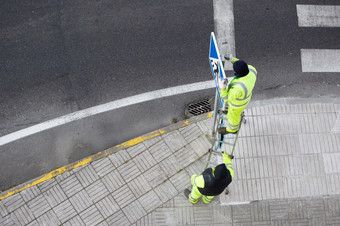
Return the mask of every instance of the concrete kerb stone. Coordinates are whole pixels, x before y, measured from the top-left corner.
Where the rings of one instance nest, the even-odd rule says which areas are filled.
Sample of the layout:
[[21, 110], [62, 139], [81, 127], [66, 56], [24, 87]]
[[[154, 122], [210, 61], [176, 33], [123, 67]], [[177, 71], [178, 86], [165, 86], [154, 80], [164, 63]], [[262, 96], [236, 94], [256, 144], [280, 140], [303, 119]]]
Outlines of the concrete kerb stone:
[[139, 137], [107, 149], [73, 163], [61, 167], [41, 176], [31, 180], [27, 182], [16, 186], [0, 193], [0, 200], [4, 199], [20, 192], [31, 187], [39, 184], [45, 181], [61, 175], [66, 172], [80, 168], [86, 165], [118, 152], [122, 150], [126, 149], [151, 139], [171, 132], [195, 123], [211, 117], [212, 117], [212, 113], [210, 112], [208, 113], [193, 117], [189, 119], [182, 121], [176, 123], [155, 131], [146, 134]]

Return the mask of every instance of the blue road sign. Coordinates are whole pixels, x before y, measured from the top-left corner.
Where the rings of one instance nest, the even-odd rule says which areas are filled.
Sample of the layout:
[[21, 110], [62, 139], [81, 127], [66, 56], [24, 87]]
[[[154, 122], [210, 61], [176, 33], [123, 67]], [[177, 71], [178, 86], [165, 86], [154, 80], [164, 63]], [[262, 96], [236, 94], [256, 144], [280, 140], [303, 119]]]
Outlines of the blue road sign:
[[218, 49], [218, 48], [215, 36], [213, 32], [211, 34], [210, 42], [209, 61], [211, 68], [212, 72], [219, 98], [221, 107], [223, 107], [224, 102], [220, 95], [218, 86], [219, 82], [220, 81], [226, 78], [224, 71], [223, 66]]

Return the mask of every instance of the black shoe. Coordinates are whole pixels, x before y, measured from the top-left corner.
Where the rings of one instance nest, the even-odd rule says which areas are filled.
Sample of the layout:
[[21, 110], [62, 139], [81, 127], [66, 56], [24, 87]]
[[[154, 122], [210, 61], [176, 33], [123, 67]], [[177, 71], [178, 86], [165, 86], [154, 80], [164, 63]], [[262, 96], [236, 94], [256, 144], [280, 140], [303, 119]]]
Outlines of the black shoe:
[[189, 189], [185, 189], [184, 191], [184, 195], [187, 196], [185, 197], [189, 199], [189, 196], [191, 192]]
[[225, 194], [228, 195], [229, 193], [229, 189], [227, 187], [225, 190]]

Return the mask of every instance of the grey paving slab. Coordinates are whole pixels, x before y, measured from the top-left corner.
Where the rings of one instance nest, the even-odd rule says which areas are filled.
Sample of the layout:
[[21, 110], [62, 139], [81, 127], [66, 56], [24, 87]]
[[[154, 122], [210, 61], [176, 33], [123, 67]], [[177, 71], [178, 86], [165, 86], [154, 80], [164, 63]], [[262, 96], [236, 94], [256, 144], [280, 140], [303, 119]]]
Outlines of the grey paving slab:
[[65, 226], [70, 226], [77, 225], [82, 226], [86, 224], [84, 223], [79, 215], [78, 215], [72, 218], [68, 221], [63, 224]]
[[68, 200], [72, 203], [72, 204], [74, 208], [77, 212], [78, 213], [82, 212], [84, 210], [94, 204], [87, 192], [85, 190], [81, 190], [81, 191], [77, 193]]
[[125, 184], [125, 182], [123, 178], [117, 170], [114, 170], [114, 171], [106, 175], [102, 178], [102, 180], [106, 187], [111, 193], [115, 191], [123, 185]]
[[135, 164], [136, 163], [132, 160], [125, 163], [119, 167], [117, 169], [119, 173], [126, 182], [128, 182], [140, 175], [142, 173], [139, 169]]
[[7, 198], [2, 201], [3, 205], [4, 205], [8, 212], [12, 212], [25, 204], [25, 202], [21, 195], [22, 194], [16, 194]]
[[160, 199], [163, 204], [172, 198], [176, 195], [177, 195], [177, 191], [176, 189], [169, 180], [168, 180], [163, 183], [157, 186], [154, 190], [156, 194], [157, 194]]
[[74, 174], [80, 182], [83, 187], [85, 187], [89, 185], [99, 178], [98, 174], [97, 174], [92, 165], [93, 164], [90, 164], [84, 167], [80, 170], [74, 173]]
[[154, 224], [157, 225], [175, 225], [176, 222], [175, 217], [175, 208], [171, 207], [167, 208], [160, 208], [155, 211], [154, 212]]
[[57, 182], [55, 178], [51, 178], [51, 179], [45, 181], [41, 183], [40, 183], [37, 185], [41, 192], [44, 192], [57, 185]]
[[153, 188], [156, 187], [167, 179], [167, 177], [165, 173], [159, 165], [156, 165], [150, 169], [143, 174], [146, 179], [148, 182]]
[[1, 202], [0, 200], [0, 216], [3, 217], [7, 215], [8, 213], [8, 212], [3, 204], [2, 200]]
[[211, 148], [211, 144], [207, 138], [206, 135], [201, 135], [189, 144], [194, 151], [198, 157], [201, 157], [208, 152], [208, 149]]
[[149, 213], [157, 208], [162, 205], [162, 202], [156, 193], [152, 190], [150, 191], [139, 198], [138, 199], [139, 203], [141, 204], [144, 210], [148, 213]]
[[83, 189], [83, 187], [75, 175], [69, 175], [71, 176], [67, 177], [59, 182], [60, 185], [62, 190], [63, 190], [67, 197], [70, 197], [76, 193]]
[[116, 168], [120, 166], [132, 158], [130, 156], [127, 152], [127, 150], [122, 150], [120, 151], [110, 155], [109, 158], [113, 164]]
[[76, 211], [69, 200], [65, 200], [65, 201], [61, 203], [55, 207], [54, 206], [53, 210], [57, 216], [59, 220], [63, 223], [67, 221], [76, 215], [77, 215]]
[[157, 163], [153, 156], [152, 156], [148, 150], [145, 150], [145, 151], [135, 157], [134, 158], [133, 160], [135, 164], [142, 173], [154, 166]]
[[101, 214], [98, 210], [96, 206], [92, 206], [90, 207], [79, 214], [80, 217], [85, 224], [85, 225], [89, 225], [89, 226], [98, 224], [99, 223], [104, 220], [103, 216]]
[[119, 210], [119, 206], [115, 200], [114, 199], [112, 195], [109, 195], [101, 200], [97, 203], [95, 204], [97, 208], [102, 215], [105, 219], [112, 215]]
[[147, 213], [144, 209], [142, 205], [140, 204], [139, 200], [134, 200], [134, 202], [133, 202], [124, 208], [122, 210], [129, 221], [131, 223], [133, 223], [140, 219], [146, 215], [147, 215]]
[[105, 175], [114, 170], [114, 168], [115, 168], [113, 164], [110, 160], [109, 158], [103, 158], [99, 160], [91, 163], [91, 164], [93, 167], [98, 176], [101, 177], [105, 176]]
[[0, 218], [0, 225], [7, 226], [12, 226], [16, 224], [14, 222], [10, 215], [6, 215], [5, 217]]
[[130, 189], [127, 185], [123, 185], [123, 186], [117, 189], [116, 191], [112, 192], [112, 195], [113, 197], [121, 208], [126, 206], [132, 202], [136, 199], [134, 195]]
[[113, 225], [122, 226], [130, 225], [131, 224], [130, 222], [125, 215], [120, 209], [119, 211], [118, 211], [111, 216], [105, 220], [109, 225]]
[[184, 170], [180, 172], [176, 174], [172, 177], [171, 176], [170, 181], [174, 186], [178, 192], [183, 192], [186, 187], [190, 186], [191, 176]]
[[163, 161], [165, 158], [169, 157], [172, 153], [172, 152], [167, 145], [163, 140], [160, 140], [148, 149], [151, 154], [156, 161], [159, 162]]
[[47, 189], [43, 194], [50, 205], [52, 207], [54, 207], [62, 202], [67, 199], [67, 197], [65, 193], [61, 188], [59, 184], [57, 184], [52, 187], [50, 187], [48, 191]]
[[108, 190], [104, 184], [101, 180], [97, 180], [92, 184], [85, 188], [85, 189], [88, 194], [90, 198], [93, 202], [94, 203], [98, 202], [99, 200], [109, 195], [109, 191]]
[[36, 186], [33, 186], [24, 190], [20, 193], [23, 198], [25, 202], [27, 202], [38, 196], [40, 193], [41, 195], [41, 193], [40, 189]]
[[182, 169], [186, 168], [188, 166], [196, 160], [198, 159], [198, 157], [194, 151], [191, 147], [192, 146], [188, 145], [183, 147], [174, 153], [175, 156], [177, 160], [177, 163], [181, 168]]
[[187, 143], [182, 134], [177, 130], [174, 131], [164, 135], [162, 135], [162, 137], [164, 141], [173, 152], [177, 151], [178, 150], [187, 144]]
[[34, 216], [30, 208], [25, 204], [11, 213], [11, 217], [16, 225], [27, 224], [33, 220], [34, 218]]
[[41, 194], [27, 203], [27, 204], [29, 208], [33, 214], [35, 218], [37, 218], [46, 212], [51, 209], [51, 207], [48, 202], [44, 195]]
[[134, 146], [127, 149], [127, 152], [130, 156], [132, 158], [141, 153], [146, 149], [146, 145], [145, 147], [144, 143], [139, 143], [141, 144], [138, 144]]
[[196, 139], [203, 134], [203, 133], [199, 127], [195, 124], [193, 124], [179, 129], [180, 132], [183, 136], [186, 141], [186, 143], [189, 143]]
[[175, 215], [176, 225], [194, 225], [195, 223], [194, 212], [194, 208], [192, 207], [178, 207], [176, 208], [175, 209]]
[[36, 219], [38, 220], [36, 220], [39, 225], [60, 225], [61, 223], [61, 222], [58, 218], [54, 211], [52, 210], [50, 210], [38, 218]]
[[146, 193], [152, 189], [151, 185], [148, 182], [144, 176], [145, 175], [141, 175], [131, 181], [127, 184], [136, 198], [138, 198]]
[[147, 140], [143, 142], [146, 147], [149, 148], [157, 143], [163, 139], [159, 136], [158, 136], [156, 137], [155, 137], [151, 139]]
[[160, 161], [159, 165], [164, 172], [167, 177], [170, 177], [177, 173], [178, 171], [182, 169], [180, 164], [178, 164], [179, 161], [175, 155], [172, 155], [168, 157], [161, 162]]

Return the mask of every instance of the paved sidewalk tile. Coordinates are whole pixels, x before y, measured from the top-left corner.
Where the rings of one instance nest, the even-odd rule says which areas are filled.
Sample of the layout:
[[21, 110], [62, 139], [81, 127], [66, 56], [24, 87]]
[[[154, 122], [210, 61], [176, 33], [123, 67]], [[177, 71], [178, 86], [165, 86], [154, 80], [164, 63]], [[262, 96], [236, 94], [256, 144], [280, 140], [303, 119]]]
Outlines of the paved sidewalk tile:
[[77, 214], [70, 201], [69, 200], [65, 200], [65, 201], [53, 208], [53, 209], [59, 220], [63, 223], [64, 223], [69, 220]]
[[152, 188], [144, 176], [145, 175], [141, 175], [139, 176], [127, 184], [135, 196], [137, 198], [138, 198], [143, 195], [147, 192], [151, 190]]
[[132, 180], [141, 174], [141, 172], [137, 166], [136, 166], [134, 161], [132, 160], [131, 160], [126, 163], [125, 163], [119, 167], [117, 169], [119, 173], [122, 177], [124, 180], [124, 181], [128, 182]]
[[78, 215], [74, 217], [68, 221], [63, 224], [63, 226], [72, 226], [76, 225], [81, 226], [86, 224], [84, 223], [79, 215]]
[[105, 175], [114, 170], [114, 168], [115, 168], [113, 164], [110, 160], [109, 158], [103, 158], [99, 160], [92, 163], [91, 164], [93, 167], [98, 176], [101, 177], [105, 176]]
[[189, 143], [196, 139], [203, 134], [202, 132], [197, 125], [193, 124], [179, 129], [180, 132], [183, 136], [186, 141], [186, 143]]
[[52, 207], [54, 207], [62, 202], [67, 199], [67, 197], [65, 193], [61, 188], [59, 184], [57, 184], [53, 187], [49, 188], [49, 190], [45, 191], [43, 194], [50, 205]]
[[37, 219], [38, 224], [41, 225], [60, 225], [61, 223], [61, 222], [58, 218], [54, 211], [52, 210], [50, 210], [38, 218]]
[[20, 193], [11, 196], [1, 201], [6, 208], [8, 212], [13, 212], [15, 210], [19, 208], [25, 204], [25, 202], [22, 197]]
[[82, 190], [76, 194], [69, 199], [73, 206], [77, 212], [78, 214], [84, 210], [92, 205], [93, 205], [93, 203], [88, 194], [85, 190]]
[[131, 223], [125, 215], [120, 209], [119, 211], [114, 214], [107, 219], [105, 221], [109, 224], [107, 225], [112, 225], [123, 226], [130, 225]]
[[134, 223], [135, 222], [147, 214], [147, 213], [142, 206], [138, 200], [136, 200], [124, 208], [122, 210], [129, 221], [130, 223]]
[[27, 203], [27, 204], [29, 208], [32, 212], [35, 218], [37, 218], [43, 214], [47, 211], [51, 209], [51, 207], [48, 203], [46, 198], [41, 194]]
[[130, 155], [127, 152], [127, 150], [121, 150], [113, 154], [109, 155], [109, 158], [115, 167], [117, 168], [123, 164], [131, 159]]
[[167, 179], [167, 177], [166, 175], [159, 165], [156, 165], [150, 169], [143, 174], [144, 176], [148, 182], [153, 188], [158, 186], [160, 184]]
[[111, 194], [121, 208], [126, 206], [130, 203], [132, 202], [136, 199], [134, 195], [130, 189], [127, 185], [124, 185], [118, 189]]
[[102, 178], [103, 183], [105, 184], [110, 193], [114, 192], [115, 191], [121, 187], [121, 186], [125, 184], [125, 182], [123, 178], [117, 170], [114, 170], [114, 171], [106, 175]]
[[40, 189], [36, 186], [34, 186], [29, 188], [28, 188], [24, 190], [20, 193], [23, 198], [25, 202], [27, 202], [33, 199], [39, 195], [41, 194], [41, 193]]
[[167, 134], [161, 136], [170, 149], [171, 150], [174, 152], [178, 150], [187, 144], [187, 143], [182, 134], [177, 130], [174, 131]]
[[98, 202], [100, 200], [110, 194], [108, 190], [104, 184], [101, 180], [97, 180], [92, 184], [90, 185], [85, 189], [90, 198], [93, 202], [94, 203]]
[[159, 198], [157, 194], [152, 190], [151, 191], [142, 196], [138, 199], [139, 202], [147, 213], [149, 213], [157, 208], [162, 205], [162, 202]]
[[33, 220], [34, 218], [34, 216], [32, 212], [29, 207], [25, 204], [11, 213], [11, 217], [16, 225], [26, 224]]
[[68, 197], [70, 197], [84, 188], [82, 186], [81, 184], [75, 175], [70, 175], [70, 176], [60, 181], [59, 183], [62, 189]]
[[74, 173], [74, 174], [80, 182], [83, 187], [85, 187], [92, 183], [96, 180], [100, 178], [99, 177], [98, 175], [91, 164], [88, 165], [84, 167], [80, 170]]
[[119, 210], [119, 206], [114, 199], [112, 195], [109, 195], [95, 204], [97, 208], [104, 218], [107, 218], [112, 215]]
[[163, 161], [165, 158], [169, 157], [172, 153], [172, 152], [165, 142], [162, 140], [159, 141], [149, 148], [149, 151], [154, 158], [158, 163]]
[[95, 225], [99, 223], [104, 220], [103, 216], [101, 214], [98, 210], [96, 206], [91, 206], [91, 207], [85, 210], [79, 214], [80, 216], [80, 217], [85, 224], [86, 225]]
[[127, 153], [129, 154], [131, 158], [133, 158], [144, 151], [146, 149], [146, 145], [145, 147], [144, 143], [139, 143], [141, 144], [138, 144], [132, 147], [127, 149]]

